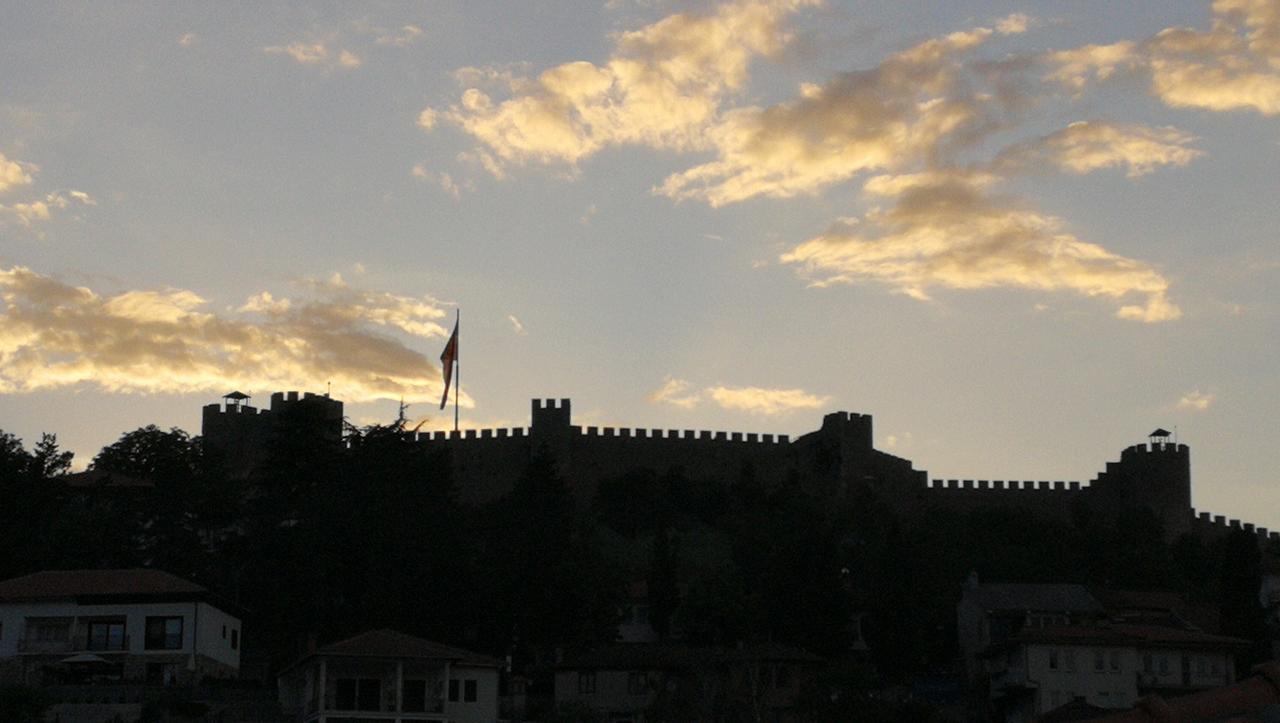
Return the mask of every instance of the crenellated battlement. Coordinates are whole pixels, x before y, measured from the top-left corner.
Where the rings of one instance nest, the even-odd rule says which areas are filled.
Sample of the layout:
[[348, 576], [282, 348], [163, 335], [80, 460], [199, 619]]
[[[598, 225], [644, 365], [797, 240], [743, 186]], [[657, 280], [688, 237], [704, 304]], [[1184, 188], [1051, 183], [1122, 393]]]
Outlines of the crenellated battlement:
[[1056, 492], [1078, 492], [1089, 489], [1089, 485], [1083, 485], [1077, 481], [1038, 481], [998, 480], [977, 480], [935, 479], [928, 482], [927, 489], [942, 490], [961, 490], [1003, 492], [1019, 491]]
[[691, 430], [635, 428], [622, 427], [572, 426], [571, 430], [576, 434], [589, 438], [657, 440], [673, 440], [738, 444], [787, 445], [791, 441], [789, 435], [784, 435], [698, 430]]
[[1271, 531], [1264, 527], [1258, 527], [1251, 523], [1243, 522], [1238, 519], [1231, 519], [1224, 516], [1191, 509], [1192, 530], [1203, 535], [1214, 536], [1222, 536], [1234, 531], [1242, 531], [1256, 536], [1261, 544], [1270, 541], [1280, 541], [1280, 531]]

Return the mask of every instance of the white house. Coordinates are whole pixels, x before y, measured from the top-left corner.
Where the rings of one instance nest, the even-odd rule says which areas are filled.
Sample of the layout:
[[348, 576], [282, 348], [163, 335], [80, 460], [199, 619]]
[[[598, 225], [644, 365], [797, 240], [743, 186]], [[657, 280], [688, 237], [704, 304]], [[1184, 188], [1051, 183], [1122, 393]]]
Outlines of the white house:
[[1227, 685], [1235, 681], [1234, 654], [1249, 645], [1247, 641], [1189, 630], [1158, 626], [1115, 623], [1090, 626], [1060, 626], [1026, 629], [992, 646], [981, 655], [989, 679], [991, 702], [1000, 721], [1027, 721], [1080, 698], [1096, 708], [1123, 709], [1133, 706], [1140, 697], [1155, 693], [1170, 697]]
[[44, 571], [0, 582], [0, 680], [34, 685], [112, 681], [144, 682], [154, 684], [190, 684], [206, 677], [235, 677], [239, 672], [241, 624], [234, 605], [219, 600], [204, 587], [161, 571], [148, 569]]
[[311, 651], [280, 673], [278, 680], [280, 704], [290, 717], [302, 723], [335, 723], [345, 721], [409, 723], [423, 721], [459, 723], [491, 723], [498, 719], [499, 660], [386, 629], [371, 631]]

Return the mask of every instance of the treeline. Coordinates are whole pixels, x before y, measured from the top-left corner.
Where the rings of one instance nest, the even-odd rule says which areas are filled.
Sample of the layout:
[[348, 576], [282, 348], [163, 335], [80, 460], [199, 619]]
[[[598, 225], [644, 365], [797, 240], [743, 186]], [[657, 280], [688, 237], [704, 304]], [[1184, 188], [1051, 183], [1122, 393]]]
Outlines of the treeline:
[[[89, 468], [152, 481], [151, 490], [69, 488], [63, 481], [71, 459], [48, 434], [30, 451], [9, 434], [0, 437], [0, 577], [53, 568], [155, 566], [205, 585], [249, 610], [244, 644], [281, 666], [312, 640], [324, 643], [371, 628], [386, 627], [512, 659], [516, 669], [545, 677], [557, 650], [611, 643], [631, 585], [645, 581], [651, 620], [659, 634], [700, 646], [771, 641], [805, 649], [832, 660], [832, 673], [814, 696], [815, 716], [853, 715], [829, 706], [884, 705], [859, 696], [859, 690], [907, 680], [915, 674], [956, 669], [955, 608], [965, 577], [976, 570], [984, 581], [1075, 582], [1124, 589], [1169, 589], [1220, 608], [1224, 632], [1260, 641], [1257, 657], [1267, 636], [1258, 599], [1261, 557], [1252, 536], [1206, 542], [1188, 537], [1166, 546], [1157, 518], [1144, 509], [1115, 510], [1100, 516], [1081, 506], [1066, 522], [1038, 518], [1023, 511], [930, 509], [904, 519], [866, 489], [835, 496], [803, 476], [764, 480], [748, 465], [709, 479], [688, 477], [681, 469], [635, 470], [621, 478], [601, 480], [591, 500], [573, 494], [548, 454], [537, 453], [509, 494], [480, 509], [460, 506], [445, 450], [414, 444], [395, 426], [357, 428], [339, 443], [285, 425], [270, 445], [266, 461], [248, 481], [227, 475], [225, 461], [181, 430], [146, 427], [126, 434], [95, 456]], [[857, 614], [870, 653], [854, 653]]]

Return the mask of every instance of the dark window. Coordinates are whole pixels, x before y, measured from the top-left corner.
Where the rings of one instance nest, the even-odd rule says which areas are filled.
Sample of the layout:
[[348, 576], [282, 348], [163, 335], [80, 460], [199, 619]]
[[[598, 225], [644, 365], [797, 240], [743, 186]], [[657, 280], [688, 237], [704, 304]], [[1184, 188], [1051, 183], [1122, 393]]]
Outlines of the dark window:
[[343, 710], [380, 711], [381, 681], [377, 679], [363, 679], [339, 678], [336, 684], [335, 709]]
[[1151, 653], [1143, 653], [1143, 668], [1144, 672], [1153, 672], [1153, 659]]
[[407, 679], [403, 681], [403, 693], [402, 712], [425, 712], [426, 708], [426, 680]]
[[1049, 654], [1048, 665], [1049, 669], [1055, 670], [1058, 669], [1058, 651], [1055, 649], [1050, 649]]
[[167, 663], [147, 663], [145, 669], [147, 683], [153, 685], [162, 685], [167, 686], [172, 685], [177, 681], [178, 671], [178, 665]]
[[117, 622], [95, 621], [88, 624], [88, 632], [87, 649], [97, 651], [122, 651], [126, 649], [125, 626], [123, 621]]
[[234, 628], [231, 632], [231, 649], [235, 650], [238, 649], [239, 643], [239, 631]]
[[1119, 651], [1111, 651], [1109, 657], [1109, 667], [1112, 672], [1119, 672], [1121, 668]]
[[145, 650], [181, 650], [183, 642], [183, 617], [148, 617], [146, 621], [145, 636]]
[[449, 681], [448, 700], [451, 702], [458, 702], [460, 698], [460, 681], [455, 679]]
[[477, 681], [473, 679], [464, 680], [464, 702], [476, 702], [478, 697], [477, 692]]
[[227, 639], [227, 628], [226, 624], [221, 626], [221, 631], [222, 639]]
[[579, 694], [594, 694], [596, 691], [596, 676], [594, 671], [590, 672], [580, 672], [578, 676], [578, 690]]
[[1094, 655], [1094, 670], [1099, 672], [1104, 670], [1105, 664], [1103, 651], [1099, 650], [1095, 650]]
[[642, 695], [647, 693], [649, 688], [647, 674], [643, 672], [631, 672], [628, 676], [628, 693], [632, 695]]
[[380, 710], [381, 695], [381, 680], [377, 679], [360, 679], [358, 684], [357, 699], [358, 709], [364, 711], [376, 711]]
[[339, 710], [354, 710], [356, 702], [357, 684], [356, 679], [343, 678], [336, 680], [336, 685], [335, 708]]
[[785, 665], [779, 665], [776, 670], [775, 681], [775, 688], [788, 688], [791, 684], [791, 671], [789, 667]]

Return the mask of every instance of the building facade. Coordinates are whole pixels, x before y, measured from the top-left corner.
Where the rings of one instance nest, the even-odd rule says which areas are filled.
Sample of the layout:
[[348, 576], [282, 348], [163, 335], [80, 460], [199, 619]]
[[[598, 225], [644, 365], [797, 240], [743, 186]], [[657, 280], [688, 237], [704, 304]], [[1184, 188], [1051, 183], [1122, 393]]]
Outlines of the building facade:
[[289, 719], [304, 723], [371, 723], [375, 721], [457, 723], [491, 723], [497, 720], [500, 660], [389, 630], [375, 630], [313, 650], [280, 673], [278, 680], [280, 703]]
[[236, 607], [214, 597], [206, 588], [160, 571], [146, 569], [46, 571], [0, 582], [0, 679], [33, 686], [98, 682], [127, 682], [154, 685], [191, 685], [205, 678], [231, 678], [239, 674], [241, 623]]

